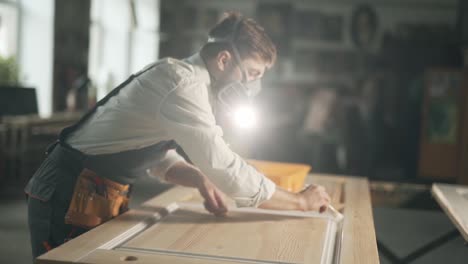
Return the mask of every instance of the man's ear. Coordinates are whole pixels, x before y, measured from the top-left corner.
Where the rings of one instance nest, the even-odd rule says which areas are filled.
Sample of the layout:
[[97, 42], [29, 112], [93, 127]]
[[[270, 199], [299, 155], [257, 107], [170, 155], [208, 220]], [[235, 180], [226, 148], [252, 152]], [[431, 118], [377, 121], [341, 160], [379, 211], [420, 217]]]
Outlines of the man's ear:
[[221, 71], [225, 71], [227, 69], [227, 65], [230, 63], [232, 57], [229, 51], [225, 50], [223, 50], [219, 52], [217, 56], [217, 65], [219, 70]]

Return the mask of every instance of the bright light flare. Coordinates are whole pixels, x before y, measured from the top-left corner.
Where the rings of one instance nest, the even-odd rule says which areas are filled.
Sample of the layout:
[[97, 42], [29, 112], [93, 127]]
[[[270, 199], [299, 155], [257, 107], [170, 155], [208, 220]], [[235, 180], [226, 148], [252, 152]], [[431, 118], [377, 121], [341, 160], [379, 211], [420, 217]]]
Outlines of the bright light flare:
[[244, 129], [251, 129], [257, 126], [257, 114], [255, 110], [252, 106], [239, 106], [233, 113], [233, 118], [235, 123], [237, 127]]

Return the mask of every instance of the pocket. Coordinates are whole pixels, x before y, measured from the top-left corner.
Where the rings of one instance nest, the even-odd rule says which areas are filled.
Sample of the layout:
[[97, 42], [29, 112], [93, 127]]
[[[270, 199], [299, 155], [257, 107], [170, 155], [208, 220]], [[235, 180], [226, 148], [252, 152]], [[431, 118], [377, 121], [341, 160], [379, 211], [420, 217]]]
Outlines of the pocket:
[[49, 184], [56, 184], [57, 180], [57, 171], [59, 167], [58, 161], [49, 157], [47, 157], [43, 162], [39, 168], [34, 174], [32, 178], [38, 179], [42, 182]]
[[95, 188], [92, 182], [85, 178], [81, 176], [77, 179], [70, 204], [67, 213], [65, 217], [65, 223], [86, 228], [92, 228], [102, 223], [106, 219], [105, 215], [102, 211], [103, 205], [101, 199], [98, 204], [98, 198], [96, 197]]
[[95, 193], [92, 193], [85, 199], [83, 211], [85, 215], [95, 215], [101, 218], [103, 222], [108, 220], [112, 218], [114, 216], [114, 212], [113, 207], [114, 209], [115, 200], [113, 200], [107, 199]]
[[57, 185], [58, 171], [58, 165], [56, 161], [50, 158], [46, 158], [39, 168], [34, 174], [26, 186], [24, 190], [28, 195], [36, 199], [43, 201], [49, 201], [52, 196], [53, 195]]
[[68, 210], [65, 219], [66, 223], [86, 228], [92, 228], [111, 219], [121, 213], [121, 208], [125, 201], [124, 197], [115, 195], [110, 188], [105, 192], [111, 195], [105, 197], [96, 192], [96, 186], [94, 182], [83, 175], [87, 172], [83, 172], [78, 178]]

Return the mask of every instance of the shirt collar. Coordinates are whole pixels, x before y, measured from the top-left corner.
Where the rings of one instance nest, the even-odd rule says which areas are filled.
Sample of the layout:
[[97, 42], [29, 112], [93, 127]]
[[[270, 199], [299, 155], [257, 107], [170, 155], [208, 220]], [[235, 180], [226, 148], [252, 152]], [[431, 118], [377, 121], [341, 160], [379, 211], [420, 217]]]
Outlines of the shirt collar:
[[205, 63], [199, 53], [195, 53], [195, 54], [185, 59], [188, 63], [192, 64], [193, 68], [194, 66], [195, 74], [209, 87], [211, 83], [211, 79]]

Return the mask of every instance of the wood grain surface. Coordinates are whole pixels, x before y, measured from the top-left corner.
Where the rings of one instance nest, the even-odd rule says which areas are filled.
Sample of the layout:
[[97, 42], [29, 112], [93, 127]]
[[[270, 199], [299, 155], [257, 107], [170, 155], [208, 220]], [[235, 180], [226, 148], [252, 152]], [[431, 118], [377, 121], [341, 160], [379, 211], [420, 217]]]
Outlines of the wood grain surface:
[[324, 249], [324, 244], [327, 234], [327, 225], [329, 221], [325, 218], [303, 217], [283, 215], [277, 215], [230, 211], [227, 217], [213, 217], [201, 208], [182, 207], [166, 217], [158, 224], [153, 226], [135, 238], [125, 244], [123, 248], [145, 249], [149, 251], [154, 250], [161, 252], [186, 253], [197, 255], [227, 257], [231, 259], [257, 260], [292, 263], [320, 263]]

